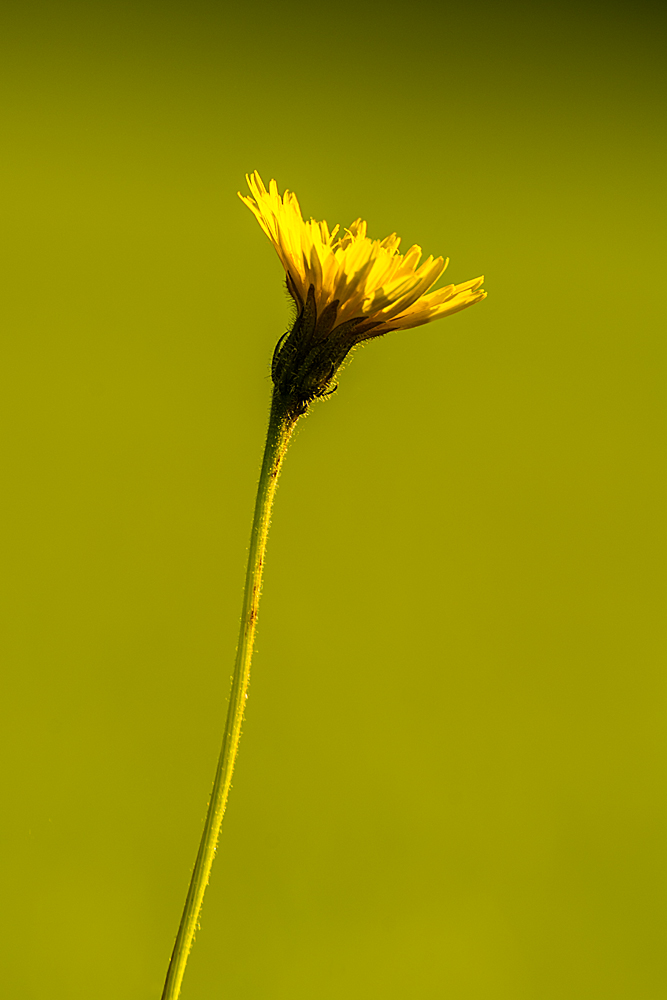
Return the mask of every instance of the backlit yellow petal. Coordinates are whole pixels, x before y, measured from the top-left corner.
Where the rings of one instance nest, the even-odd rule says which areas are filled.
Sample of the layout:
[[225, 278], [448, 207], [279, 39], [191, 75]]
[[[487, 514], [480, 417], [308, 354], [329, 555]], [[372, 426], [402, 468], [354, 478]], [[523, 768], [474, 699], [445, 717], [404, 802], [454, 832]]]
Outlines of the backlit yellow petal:
[[381, 240], [371, 240], [367, 235], [367, 223], [359, 217], [341, 234], [338, 224], [330, 231], [326, 221], [304, 221], [296, 194], [287, 190], [281, 198], [276, 182], [272, 179], [267, 190], [257, 170], [246, 177], [251, 196], [238, 195], [252, 212], [273, 244], [285, 270], [291, 277], [294, 289], [303, 304], [306, 300], [309, 287], [313, 286], [318, 315], [335, 300], [339, 301], [336, 325], [362, 319], [377, 324], [368, 336], [374, 336], [392, 329], [410, 328], [458, 311], [486, 297], [481, 288], [483, 277], [429, 292], [448, 265], [448, 259], [428, 257], [419, 267], [422, 252], [419, 246], [412, 246], [404, 256], [399, 253], [400, 238], [394, 233]]

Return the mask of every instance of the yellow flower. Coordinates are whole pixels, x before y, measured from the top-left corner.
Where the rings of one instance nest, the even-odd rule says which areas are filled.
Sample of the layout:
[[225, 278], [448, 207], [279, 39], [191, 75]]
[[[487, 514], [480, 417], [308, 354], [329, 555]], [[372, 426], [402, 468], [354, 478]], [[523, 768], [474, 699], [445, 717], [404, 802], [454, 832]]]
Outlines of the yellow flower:
[[356, 343], [394, 330], [415, 327], [464, 309], [486, 297], [482, 288], [483, 276], [457, 285], [449, 285], [432, 292], [428, 291], [447, 267], [448, 259], [430, 256], [418, 267], [423, 251], [415, 245], [403, 256], [397, 251], [401, 240], [395, 233], [382, 240], [372, 240], [366, 235], [367, 223], [358, 218], [339, 236], [339, 225], [330, 232], [326, 222], [304, 222], [296, 195], [288, 190], [281, 198], [275, 180], [271, 180], [268, 192], [258, 173], [246, 177], [252, 197], [238, 195], [250, 209], [273, 244], [286, 272], [288, 289], [302, 313], [312, 287], [316, 317], [333, 313], [333, 325], [328, 324], [327, 337], [345, 323], [347, 330], [354, 328]]
[[299, 310], [293, 328], [278, 341], [272, 363], [275, 400], [293, 420], [306, 412], [313, 399], [330, 394], [336, 387], [333, 378], [351, 351], [362, 342], [394, 330], [414, 327], [461, 310], [487, 296], [481, 288], [483, 277], [428, 293], [449, 263], [441, 257], [429, 257], [420, 267], [421, 249], [414, 245], [404, 256], [397, 252], [401, 240], [394, 234], [380, 241], [366, 237], [366, 223], [358, 218], [340, 237], [338, 225], [330, 232], [326, 222], [304, 222], [296, 195], [288, 191], [281, 197], [273, 179], [267, 191], [258, 173], [246, 176], [252, 197], [238, 195], [251, 210], [274, 246], [286, 271], [287, 287]]

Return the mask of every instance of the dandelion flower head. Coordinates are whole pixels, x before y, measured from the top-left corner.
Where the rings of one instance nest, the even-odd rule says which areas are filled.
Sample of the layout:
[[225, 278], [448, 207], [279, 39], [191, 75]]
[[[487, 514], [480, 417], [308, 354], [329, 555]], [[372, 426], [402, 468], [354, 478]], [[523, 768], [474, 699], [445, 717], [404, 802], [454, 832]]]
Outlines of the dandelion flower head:
[[412, 328], [462, 310], [487, 297], [482, 288], [483, 276], [456, 285], [451, 284], [429, 293], [448, 265], [447, 258], [428, 256], [421, 265], [422, 249], [415, 244], [403, 255], [399, 253], [400, 238], [394, 233], [382, 240], [368, 238], [366, 221], [357, 218], [341, 235], [338, 224], [330, 231], [326, 221], [304, 221], [296, 194], [289, 191], [280, 196], [275, 180], [271, 180], [268, 191], [257, 171], [246, 177], [251, 196], [238, 195], [248, 206], [275, 247], [287, 275], [287, 287], [301, 312], [309, 296], [313, 296], [317, 317], [326, 312], [334, 318], [331, 329], [354, 322], [357, 343], [394, 330]]

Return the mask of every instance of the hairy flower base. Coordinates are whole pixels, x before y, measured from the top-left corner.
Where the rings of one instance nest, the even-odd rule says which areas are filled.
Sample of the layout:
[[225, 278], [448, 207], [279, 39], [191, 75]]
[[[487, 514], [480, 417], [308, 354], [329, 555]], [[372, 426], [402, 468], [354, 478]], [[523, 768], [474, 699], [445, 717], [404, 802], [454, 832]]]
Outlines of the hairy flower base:
[[[316, 398], [330, 394], [336, 387], [332, 383], [336, 373], [353, 347], [373, 335], [370, 331], [380, 324], [369, 322], [362, 316], [336, 326], [339, 301], [333, 300], [318, 316], [315, 301], [315, 289], [312, 283], [291, 331], [285, 333], [276, 346], [272, 362], [272, 377], [277, 391], [289, 404], [290, 414], [296, 417], [306, 412], [309, 404]], [[290, 277], [288, 273], [288, 288], [290, 284]]]

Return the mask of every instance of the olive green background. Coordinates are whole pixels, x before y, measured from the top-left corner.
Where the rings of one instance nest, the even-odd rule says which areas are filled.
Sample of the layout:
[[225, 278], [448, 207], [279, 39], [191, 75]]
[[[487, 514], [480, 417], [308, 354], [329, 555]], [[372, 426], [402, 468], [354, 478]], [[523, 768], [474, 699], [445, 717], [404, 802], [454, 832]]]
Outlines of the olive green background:
[[287, 459], [275, 508], [244, 737], [221, 844], [182, 1000], [657, 1000], [665, 996], [664, 733], [664, 186], [663, 22], [657, 4], [475, 4], [313, 5], [9, 3], [2, 14], [2, 452], [2, 916], [0, 993], [9, 1000], [154, 1000], [159, 994], [194, 857], [219, 745], [239, 616], [246, 549], [270, 393], [268, 359], [290, 316], [279, 259], [236, 193], [250, 169], [297, 192], [305, 214], [345, 224], [362, 215], [376, 238], [395, 231], [428, 253], [450, 255], [449, 281], [486, 274], [487, 301], [449, 319], [382, 339], [359, 351], [342, 374], [338, 393], [303, 420]]

